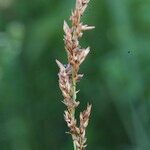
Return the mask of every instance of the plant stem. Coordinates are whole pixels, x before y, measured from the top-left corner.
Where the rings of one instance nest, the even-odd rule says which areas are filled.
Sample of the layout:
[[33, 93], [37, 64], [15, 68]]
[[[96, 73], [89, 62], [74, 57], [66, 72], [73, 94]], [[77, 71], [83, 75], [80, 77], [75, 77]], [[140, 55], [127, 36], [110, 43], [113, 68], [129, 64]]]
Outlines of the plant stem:
[[[75, 73], [74, 68], [72, 68], [72, 98], [75, 103], [76, 101], [76, 86]], [[77, 149], [74, 139], [73, 138], [73, 142], [74, 150], [78, 150]], [[72, 113], [73, 118], [75, 118], [75, 108], [73, 108]]]
[[78, 150], [76, 148], [76, 145], [74, 141], [73, 142], [74, 150]]

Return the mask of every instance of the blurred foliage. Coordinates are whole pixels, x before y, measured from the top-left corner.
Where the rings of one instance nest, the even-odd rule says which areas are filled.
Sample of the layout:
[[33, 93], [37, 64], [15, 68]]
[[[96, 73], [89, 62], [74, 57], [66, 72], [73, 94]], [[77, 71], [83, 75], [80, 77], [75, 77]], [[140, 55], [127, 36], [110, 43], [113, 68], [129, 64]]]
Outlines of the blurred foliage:
[[[72, 145], [71, 138], [65, 132], [67, 128], [63, 118], [63, 112], [65, 108], [61, 102], [62, 98], [58, 85], [58, 77], [57, 79], [58, 68], [55, 63], [56, 58], [66, 63], [66, 55], [64, 50], [62, 25], [64, 19], [67, 20], [76, 0], [0, 0], [0, 150], [72, 150]], [[87, 150], [150, 150], [150, 67], [148, 67], [150, 63], [150, 1], [148, 0], [92, 0], [83, 20], [88, 24], [96, 26], [96, 30], [86, 33], [81, 42], [84, 47], [91, 45], [91, 52], [81, 68], [81, 72], [85, 74], [84, 78], [78, 86], [81, 90], [78, 98], [82, 101], [79, 110], [83, 110], [89, 100], [93, 105], [93, 110], [87, 134], [88, 140], [88, 146]]]

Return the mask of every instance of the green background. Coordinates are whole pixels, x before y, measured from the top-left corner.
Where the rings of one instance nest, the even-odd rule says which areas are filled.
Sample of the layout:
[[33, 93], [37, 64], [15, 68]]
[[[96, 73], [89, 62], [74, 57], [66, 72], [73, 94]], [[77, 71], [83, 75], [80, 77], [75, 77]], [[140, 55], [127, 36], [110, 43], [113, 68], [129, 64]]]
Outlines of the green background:
[[[68, 129], [63, 119], [63, 112], [65, 107], [61, 102], [63, 98], [58, 86], [58, 67], [56, 66], [55, 59], [59, 59], [63, 63], [67, 62], [63, 41], [63, 29], [62, 29], [64, 18], [67, 22], [76, 0], [0, 0], [0, 150], [73, 150], [71, 137], [65, 133]], [[86, 60], [80, 68], [80, 72], [84, 73], [84, 77], [78, 85], [79, 92], [78, 97], [81, 103], [76, 115], [86, 107], [86, 103], [89, 102], [93, 104], [91, 119], [87, 131], [88, 145], [87, 150], [150, 150], [150, 49], [150, 0], [91, 0], [91, 1], [83, 19], [84, 22], [90, 25], [95, 25], [95, 29], [85, 33], [81, 41], [83, 47], [91, 46], [91, 51]]]

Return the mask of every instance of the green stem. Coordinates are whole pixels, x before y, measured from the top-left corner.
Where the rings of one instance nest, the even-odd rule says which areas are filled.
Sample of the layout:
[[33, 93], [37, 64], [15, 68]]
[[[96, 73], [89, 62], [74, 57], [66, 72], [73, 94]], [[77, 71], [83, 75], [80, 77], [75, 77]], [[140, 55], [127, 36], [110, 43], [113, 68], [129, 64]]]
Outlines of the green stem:
[[73, 141], [74, 150], [77, 150], [75, 142]]
[[[72, 95], [73, 101], [76, 102], [76, 85], [75, 72], [73, 67], [72, 70], [72, 93], [73, 91]], [[75, 108], [73, 108], [72, 113], [73, 118], [75, 118]], [[74, 150], [78, 150], [77, 149], [75, 142], [73, 141]]]

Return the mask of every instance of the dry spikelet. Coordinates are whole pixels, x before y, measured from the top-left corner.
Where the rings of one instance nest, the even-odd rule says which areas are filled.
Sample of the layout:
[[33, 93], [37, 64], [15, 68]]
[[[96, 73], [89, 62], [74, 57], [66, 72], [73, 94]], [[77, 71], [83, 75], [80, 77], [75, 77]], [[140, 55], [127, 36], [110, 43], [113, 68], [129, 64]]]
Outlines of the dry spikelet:
[[88, 126], [89, 119], [91, 111], [91, 105], [88, 104], [86, 110], [80, 113], [80, 124], [78, 128], [77, 123], [77, 122], [75, 118], [75, 110], [79, 103], [76, 99], [76, 96], [79, 91], [76, 91], [76, 83], [80, 81], [82, 79], [83, 75], [78, 73], [80, 66], [87, 56], [90, 51], [89, 47], [85, 48], [81, 48], [79, 41], [79, 38], [83, 37], [82, 36], [84, 31], [93, 29], [95, 27], [93, 26], [83, 25], [82, 21], [81, 23], [81, 18], [87, 6], [88, 6], [89, 0], [76, 0], [76, 5], [74, 11], [72, 11], [72, 16], [71, 14], [70, 18], [72, 25], [70, 28], [66, 21], [64, 21], [63, 29], [65, 34], [64, 37], [65, 50], [66, 50], [68, 58], [68, 64], [64, 65], [57, 60], [56, 61], [57, 64], [60, 70], [58, 74], [59, 80], [59, 86], [61, 90], [62, 94], [64, 98], [63, 102], [67, 107], [67, 108], [64, 113], [64, 118], [70, 130], [69, 132], [71, 135], [73, 140], [74, 146], [74, 150], [84, 150], [86, 146], [86, 142], [87, 140], [85, 136], [87, 126]]

